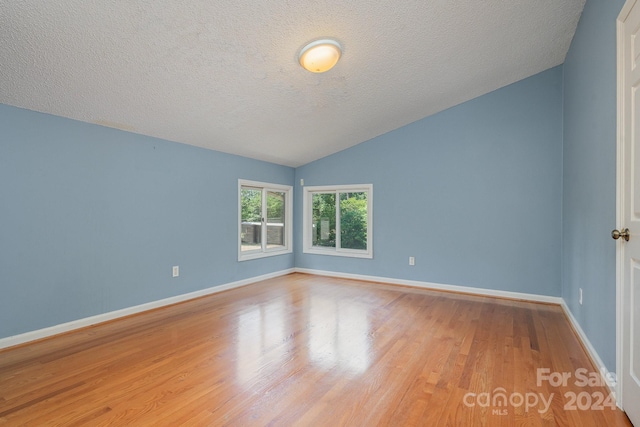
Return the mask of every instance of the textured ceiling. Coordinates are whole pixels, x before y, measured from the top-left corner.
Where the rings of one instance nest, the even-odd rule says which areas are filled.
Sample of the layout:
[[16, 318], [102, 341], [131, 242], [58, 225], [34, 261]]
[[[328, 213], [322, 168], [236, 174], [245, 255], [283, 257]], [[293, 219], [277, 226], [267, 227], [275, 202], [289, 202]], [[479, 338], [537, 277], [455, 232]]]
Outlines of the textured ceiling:
[[[301, 165], [341, 150], [564, 62], [585, 0], [348, 0], [165, 0], [90, 0], [22, 1], [0, 0], [0, 103], [2, 103], [291, 166]], [[337, 39], [343, 45], [343, 56], [335, 68], [324, 74], [311, 74], [297, 64], [297, 53], [308, 41], [327, 36]]]

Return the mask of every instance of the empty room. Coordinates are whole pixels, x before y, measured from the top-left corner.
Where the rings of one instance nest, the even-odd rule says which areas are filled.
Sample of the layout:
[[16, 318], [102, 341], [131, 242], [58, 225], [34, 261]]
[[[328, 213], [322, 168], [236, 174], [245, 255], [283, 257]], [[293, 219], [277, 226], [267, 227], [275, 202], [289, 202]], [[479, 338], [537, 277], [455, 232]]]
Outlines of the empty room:
[[633, 0], [298, 1], [232, 2], [194, 0], [89, 2], [62, 0], [54, 2], [0, 1], [0, 426], [177, 426], [640, 426], [640, 216], [636, 180], [636, 88], [640, 82], [640, 54], [635, 38], [640, 31], [640, 6]]

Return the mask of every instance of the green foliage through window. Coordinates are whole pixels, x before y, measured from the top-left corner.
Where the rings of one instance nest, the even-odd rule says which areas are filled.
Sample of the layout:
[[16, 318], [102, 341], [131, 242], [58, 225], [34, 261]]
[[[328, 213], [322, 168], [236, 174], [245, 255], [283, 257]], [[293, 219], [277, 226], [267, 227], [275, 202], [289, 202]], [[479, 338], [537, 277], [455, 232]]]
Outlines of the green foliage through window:
[[366, 193], [362, 192], [356, 193], [340, 193], [340, 214], [341, 236], [341, 248], [352, 249], [367, 250], [367, 206]]
[[333, 192], [327, 193], [321, 192], [312, 194], [312, 246], [337, 248], [337, 241], [336, 237], [338, 217], [335, 212], [339, 209], [340, 240], [339, 247], [344, 249], [367, 250], [367, 225], [368, 213], [367, 192]]
[[261, 222], [262, 202], [262, 189], [242, 188], [241, 193], [241, 209], [242, 211], [241, 216], [242, 222]]
[[320, 193], [313, 195], [312, 203], [313, 205], [313, 228], [312, 237], [314, 246], [332, 247], [336, 246], [336, 193]]

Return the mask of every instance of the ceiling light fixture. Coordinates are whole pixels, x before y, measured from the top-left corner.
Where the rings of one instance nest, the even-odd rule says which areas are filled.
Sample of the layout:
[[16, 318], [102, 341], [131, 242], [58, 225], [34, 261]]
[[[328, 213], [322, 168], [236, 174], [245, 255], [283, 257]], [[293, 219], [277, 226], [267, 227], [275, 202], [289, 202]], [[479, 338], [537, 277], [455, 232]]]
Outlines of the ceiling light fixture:
[[307, 44], [301, 51], [299, 55], [299, 61], [302, 67], [311, 72], [318, 73], [322, 73], [327, 71], [334, 67], [340, 58], [341, 54], [341, 46], [337, 41], [329, 39], [321, 39]]

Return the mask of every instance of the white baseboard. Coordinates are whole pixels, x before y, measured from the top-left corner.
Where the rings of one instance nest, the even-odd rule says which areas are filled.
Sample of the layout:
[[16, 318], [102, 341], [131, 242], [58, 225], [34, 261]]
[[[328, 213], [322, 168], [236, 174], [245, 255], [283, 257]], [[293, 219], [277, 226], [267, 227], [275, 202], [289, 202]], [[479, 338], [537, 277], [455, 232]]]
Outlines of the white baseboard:
[[237, 281], [197, 291], [122, 309], [89, 317], [72, 321], [57, 325], [21, 334], [0, 339], [0, 349], [1, 349], [41, 339], [108, 321], [165, 306], [232, 289], [244, 286], [261, 281], [293, 273], [295, 271], [293, 268]]
[[537, 302], [556, 304], [560, 305], [565, 301], [560, 297], [556, 297], [536, 294], [532, 294], [488, 289], [455, 285], [441, 284], [437, 283], [372, 276], [310, 269], [302, 268], [295, 268], [296, 272], [315, 275], [358, 280], [400, 285], [428, 289], [454, 292], [470, 294], [481, 296], [487, 296]]
[[608, 370], [597, 352], [582, 329], [576, 318], [574, 316], [563, 298], [561, 306], [566, 315], [577, 334], [592, 361], [596, 366], [602, 377], [604, 384], [607, 384], [614, 397], [618, 406], [621, 407], [616, 397], [618, 396], [617, 391], [618, 383], [615, 377], [615, 373], [612, 373]]

